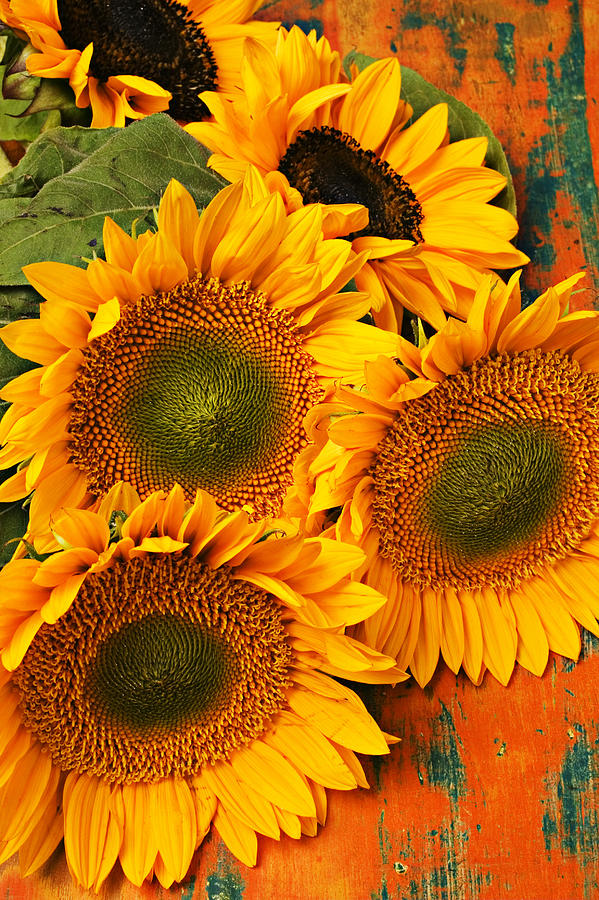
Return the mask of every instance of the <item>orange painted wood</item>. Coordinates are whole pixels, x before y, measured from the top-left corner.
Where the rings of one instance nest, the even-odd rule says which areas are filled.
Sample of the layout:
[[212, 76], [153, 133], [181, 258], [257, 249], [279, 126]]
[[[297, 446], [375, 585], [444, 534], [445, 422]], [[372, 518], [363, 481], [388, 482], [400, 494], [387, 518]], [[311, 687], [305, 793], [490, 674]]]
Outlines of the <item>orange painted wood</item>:
[[[480, 689], [442, 669], [424, 691], [411, 682], [392, 689], [367, 689], [362, 696], [383, 727], [404, 739], [384, 761], [366, 761], [372, 791], [330, 792], [329, 821], [316, 839], [261, 841], [258, 867], [251, 871], [234, 861], [214, 834], [195, 857], [188, 882], [167, 892], [154, 885], [133, 889], [115, 872], [102, 892], [105, 897], [151, 899], [166, 896], [190, 900], [494, 900], [593, 900], [598, 897], [599, 657], [595, 640], [585, 637], [583, 658], [576, 666], [554, 656], [541, 680], [517, 669], [506, 690], [487, 675]], [[598, 4], [556, 0], [443, 0], [280, 0], [263, 11], [262, 17], [321, 28], [344, 53], [353, 48], [377, 57], [397, 51], [400, 61], [475, 108], [489, 122], [504, 145], [512, 168], [519, 203], [520, 245], [532, 258], [523, 281], [530, 297], [582, 267], [588, 267], [587, 292], [576, 300], [579, 305], [593, 306], [599, 290], [598, 203], [599, 117]], [[0, 869], [0, 896], [17, 900], [86, 897], [72, 886], [60, 851], [39, 873], [22, 883], [15, 859]]]

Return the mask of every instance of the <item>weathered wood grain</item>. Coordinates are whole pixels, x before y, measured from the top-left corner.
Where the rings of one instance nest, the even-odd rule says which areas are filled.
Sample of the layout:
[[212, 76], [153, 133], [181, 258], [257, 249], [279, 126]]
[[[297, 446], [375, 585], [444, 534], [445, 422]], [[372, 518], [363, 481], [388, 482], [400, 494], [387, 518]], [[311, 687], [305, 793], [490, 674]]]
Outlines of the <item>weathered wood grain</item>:
[[[112, 875], [102, 895], [127, 900], [168, 896], [189, 900], [549, 900], [593, 900], [598, 897], [599, 659], [594, 641], [585, 639], [584, 657], [576, 666], [554, 656], [542, 680], [517, 670], [506, 690], [488, 676], [480, 688], [441, 670], [424, 692], [414, 684], [364, 692], [366, 702], [385, 728], [404, 738], [387, 759], [366, 763], [372, 787], [371, 792], [330, 792], [330, 820], [317, 839], [261, 841], [258, 868], [250, 871], [234, 861], [215, 835], [207, 840], [195, 860], [189, 882], [168, 892], [155, 886], [133, 889], [118, 874]], [[511, 0], [504, 2], [442, 0], [282, 0], [267, 7], [261, 16], [323, 30], [344, 53], [354, 48], [377, 57], [396, 52], [401, 61], [473, 107], [489, 122], [504, 145], [514, 174], [521, 226], [519, 244], [532, 258], [523, 280], [531, 298], [550, 284], [585, 266], [589, 272], [586, 293], [576, 300], [582, 306], [598, 305], [599, 260], [597, 184], [599, 180], [598, 57], [599, 6], [591, 1]], [[63, 856], [58, 852], [39, 874], [21, 883], [15, 859], [0, 869], [0, 895], [15, 900], [85, 897], [85, 893], [71, 887]]]

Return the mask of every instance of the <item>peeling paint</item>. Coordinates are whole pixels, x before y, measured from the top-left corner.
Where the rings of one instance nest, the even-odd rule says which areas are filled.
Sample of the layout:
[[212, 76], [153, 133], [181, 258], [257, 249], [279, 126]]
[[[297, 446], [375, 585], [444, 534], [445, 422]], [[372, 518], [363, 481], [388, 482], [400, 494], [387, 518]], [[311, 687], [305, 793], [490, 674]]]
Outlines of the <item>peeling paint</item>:
[[426, 12], [409, 11], [402, 16], [400, 26], [402, 30], [419, 30], [427, 26], [435, 26], [443, 35], [449, 56], [453, 59], [460, 78], [463, 76], [467, 58], [467, 49], [463, 39], [457, 27], [455, 18], [444, 16], [439, 16], [432, 12]]
[[181, 896], [181, 900], [192, 900], [195, 891], [196, 881], [196, 875], [191, 875], [189, 879], [189, 884], [183, 888]]
[[544, 837], [544, 841], [548, 859], [551, 860], [551, 852], [552, 840], [558, 835], [557, 822], [548, 812], [543, 813], [542, 825], [542, 829]]
[[599, 738], [594, 741], [589, 740], [586, 728], [579, 723], [573, 723], [572, 734], [573, 743], [567, 747], [563, 757], [559, 778], [552, 783], [547, 781], [549, 795], [542, 800], [544, 810], [541, 824], [548, 858], [555, 847], [563, 854], [568, 854], [577, 860], [584, 874], [583, 894], [585, 898], [596, 897], [599, 885], [596, 861], [599, 850], [599, 814], [598, 810], [599, 772]]
[[516, 82], [516, 59], [514, 45], [514, 38], [515, 26], [507, 22], [497, 22], [495, 25], [497, 36], [497, 47], [495, 53], [495, 57], [508, 77], [513, 86]]
[[484, 885], [487, 880], [480, 871], [469, 871], [462, 866], [458, 866], [455, 856], [448, 856], [447, 866], [433, 868], [430, 872], [422, 877], [419, 882], [414, 879], [410, 880], [410, 900], [453, 900], [464, 897], [474, 900], [479, 896]]
[[589, 247], [596, 245], [598, 238], [597, 212], [599, 196], [594, 180], [591, 146], [587, 125], [587, 99], [584, 80], [585, 53], [579, 0], [572, 0], [569, 4], [570, 34], [567, 46], [557, 65], [550, 57], [544, 58], [539, 75], [547, 84], [547, 120], [548, 132], [531, 146], [526, 169], [526, 208], [522, 217], [520, 233], [524, 239], [520, 246], [543, 268], [550, 270], [556, 262], [555, 246], [551, 238], [554, 221], [559, 216], [558, 193], [572, 201], [583, 244]]
[[418, 778], [424, 784], [423, 770], [426, 774], [429, 784], [440, 787], [447, 792], [453, 804], [457, 804], [459, 797], [465, 795], [466, 771], [461, 756], [459, 747], [461, 740], [457, 732], [451, 712], [440, 700], [441, 712], [432, 722], [432, 734], [430, 746], [418, 745], [415, 754], [415, 759], [418, 769]]
[[206, 878], [206, 900], [243, 900], [245, 885], [238, 868], [232, 864], [232, 858], [222, 844], [218, 856], [217, 871]]
[[388, 863], [389, 853], [391, 852], [392, 846], [388, 829], [384, 825], [385, 812], [383, 809], [380, 814], [378, 828], [378, 834], [379, 848], [382, 862], [386, 865]]
[[[283, 21], [282, 24], [288, 31], [293, 25], [297, 25], [305, 34], [309, 34], [310, 31], [315, 30], [317, 38], [321, 38], [324, 34], [324, 29], [321, 21], [315, 17], [307, 19], [296, 19], [289, 21]], [[311, 2], [311, 7], [314, 8], [319, 4], [317, 3]]]

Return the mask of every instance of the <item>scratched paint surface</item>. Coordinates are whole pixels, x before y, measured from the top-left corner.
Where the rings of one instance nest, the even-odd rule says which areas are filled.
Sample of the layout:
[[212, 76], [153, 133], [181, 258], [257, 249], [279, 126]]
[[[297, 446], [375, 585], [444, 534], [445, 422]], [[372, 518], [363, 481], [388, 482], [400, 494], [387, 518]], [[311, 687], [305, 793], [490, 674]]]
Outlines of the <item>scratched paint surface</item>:
[[[111, 876], [101, 895], [126, 900], [170, 897], [185, 900], [463, 900], [593, 900], [598, 897], [599, 817], [599, 657], [597, 643], [586, 637], [583, 658], [575, 665], [553, 656], [542, 680], [517, 670], [506, 691], [488, 676], [480, 689], [446, 671], [439, 671], [426, 691], [409, 682], [395, 689], [364, 689], [364, 700], [385, 729], [403, 737], [387, 759], [365, 761], [371, 792], [330, 792], [329, 822], [316, 839], [261, 841], [258, 868], [249, 871], [231, 857], [215, 834], [209, 838], [195, 858], [188, 881], [169, 892], [150, 884], [139, 890], [127, 885], [117, 871]], [[529, 297], [580, 268], [588, 269], [587, 292], [577, 298], [578, 305], [599, 306], [598, 176], [599, 122], [595, 98], [599, 92], [598, 3], [555, 0], [510, 0], [506, 2], [433, 0], [279, 0], [261, 15], [325, 32], [344, 54], [354, 47], [374, 57], [397, 53], [401, 61], [479, 111], [503, 143], [514, 175], [521, 226], [519, 244], [533, 259], [523, 279]], [[58, 852], [38, 874], [22, 883], [15, 858], [0, 869], [0, 896], [18, 900], [50, 900], [88, 896], [71, 886], [63, 855]]]

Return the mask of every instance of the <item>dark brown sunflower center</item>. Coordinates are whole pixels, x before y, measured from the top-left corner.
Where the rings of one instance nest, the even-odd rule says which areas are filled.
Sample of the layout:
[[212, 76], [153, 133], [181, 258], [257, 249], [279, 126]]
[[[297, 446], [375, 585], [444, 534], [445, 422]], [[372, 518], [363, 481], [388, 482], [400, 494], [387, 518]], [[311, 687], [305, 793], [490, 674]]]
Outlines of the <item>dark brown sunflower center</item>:
[[100, 495], [119, 479], [130, 481], [144, 498], [152, 491], [180, 483], [191, 500], [199, 487], [210, 491], [228, 510], [251, 504], [257, 515], [278, 514], [284, 494], [292, 480], [293, 462], [307, 439], [302, 420], [320, 394], [309, 356], [301, 349], [301, 338], [289, 313], [271, 309], [243, 283], [225, 288], [218, 280], [195, 277], [170, 292], [140, 299], [126, 307], [114, 328], [89, 346], [73, 389], [74, 400], [71, 423], [72, 461], [86, 473], [91, 490]]
[[284, 702], [292, 656], [278, 604], [264, 592], [244, 582], [233, 581], [225, 569], [214, 570], [194, 560], [174, 554], [156, 554], [129, 561], [87, 578], [70, 610], [54, 625], [43, 625], [15, 675], [25, 724], [51, 752], [54, 762], [65, 771], [76, 770], [120, 782], [153, 781], [171, 775], [183, 777], [197, 773], [204, 765], [228, 758], [232, 751], [259, 736]]
[[176, 118], [187, 120], [203, 118], [209, 114], [206, 106], [198, 98], [199, 92], [216, 89], [218, 72], [213, 52], [200, 25], [193, 21], [186, 7], [174, 0], [73, 0], [58, 0], [58, 12], [61, 25], [61, 35], [68, 48], [82, 50], [92, 41], [94, 46], [90, 72], [99, 80], [106, 81], [113, 75], [134, 75], [148, 78], [171, 92], [173, 97], [168, 111]]
[[279, 169], [293, 186], [301, 193], [305, 203], [323, 203], [327, 204], [360, 203], [369, 209], [369, 225], [358, 233], [352, 234], [350, 238], [367, 235], [422, 242], [423, 238], [419, 227], [423, 217], [421, 206], [407, 182], [373, 151], [365, 150], [349, 135], [327, 126], [298, 133], [280, 162]]
[[371, 470], [375, 485], [373, 519], [379, 535], [381, 553], [403, 577], [421, 587], [481, 588], [485, 586], [513, 586], [576, 547], [599, 513], [599, 374], [583, 372], [577, 363], [560, 354], [533, 350], [483, 360], [399, 410], [394, 423], [379, 446], [377, 460]]

